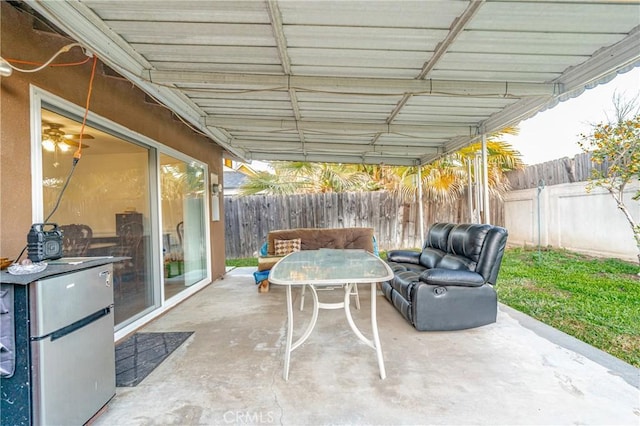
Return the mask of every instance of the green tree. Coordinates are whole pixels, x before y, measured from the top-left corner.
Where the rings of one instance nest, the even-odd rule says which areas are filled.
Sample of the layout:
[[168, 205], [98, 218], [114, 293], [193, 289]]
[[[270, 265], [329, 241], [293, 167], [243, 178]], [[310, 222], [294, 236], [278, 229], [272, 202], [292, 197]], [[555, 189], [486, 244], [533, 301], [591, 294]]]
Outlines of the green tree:
[[254, 176], [249, 176], [246, 182], [241, 187], [239, 191], [240, 195], [251, 195], [260, 193], [276, 195], [303, 193], [314, 193], [360, 191], [372, 189], [371, 181], [367, 174], [358, 169], [357, 165], [300, 162], [283, 162], [278, 161], [270, 163], [274, 173], [266, 171], [259, 172]]
[[[587, 192], [596, 187], [600, 187], [606, 189], [616, 202], [617, 207], [625, 216], [631, 227], [638, 251], [638, 261], [640, 265], [640, 224], [636, 223], [624, 201], [624, 192], [626, 187], [631, 181], [640, 179], [640, 107], [638, 107], [638, 94], [631, 100], [625, 100], [620, 94], [614, 94], [613, 101], [616, 117], [611, 121], [594, 124], [589, 134], [581, 134], [579, 144], [584, 151], [591, 153], [592, 162], [599, 166], [593, 168], [587, 186]], [[634, 195], [633, 200], [640, 200], [640, 190]]]
[[[471, 161], [473, 178], [475, 164], [473, 160], [481, 149], [481, 143], [477, 142], [422, 167], [421, 173], [422, 179], [423, 196], [428, 200], [439, 202], [452, 202], [461, 197], [468, 185], [468, 161]], [[489, 190], [492, 195], [501, 198], [504, 193], [510, 189], [505, 173], [511, 170], [519, 169], [524, 167], [520, 153], [500, 138], [505, 134], [517, 134], [518, 130], [514, 127], [510, 127], [489, 136], [487, 140], [487, 154]], [[416, 199], [418, 188], [418, 167], [396, 168], [397, 178], [393, 190], [400, 194], [406, 199]]]
[[[251, 195], [259, 193], [276, 195], [305, 193], [387, 190], [395, 192], [408, 201], [415, 200], [418, 189], [418, 167], [409, 167], [374, 165], [353, 165], [303, 162], [272, 162], [273, 173], [265, 171], [249, 177], [240, 189], [240, 195]], [[467, 159], [473, 158], [480, 149], [480, 143], [475, 143], [455, 153], [443, 157], [435, 162], [421, 166], [422, 186], [425, 199], [438, 202], [451, 202], [463, 195], [468, 184]], [[504, 173], [523, 166], [518, 152], [499, 138], [506, 133], [516, 134], [518, 129], [508, 128], [489, 137], [487, 142], [490, 192], [500, 197], [508, 188]]]

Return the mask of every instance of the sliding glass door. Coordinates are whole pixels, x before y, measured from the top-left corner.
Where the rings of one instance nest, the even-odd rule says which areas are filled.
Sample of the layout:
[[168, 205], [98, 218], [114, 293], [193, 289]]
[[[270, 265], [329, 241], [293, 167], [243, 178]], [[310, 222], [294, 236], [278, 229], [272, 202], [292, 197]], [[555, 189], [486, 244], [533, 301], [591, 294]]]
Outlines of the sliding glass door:
[[163, 235], [164, 271], [164, 290], [165, 300], [174, 296], [194, 284], [206, 278], [207, 274], [206, 247], [205, 198], [206, 191], [205, 170], [202, 166], [192, 162], [187, 162], [166, 154], [160, 154], [160, 175], [161, 211]]
[[[37, 93], [34, 131], [40, 135], [32, 141], [34, 149], [34, 182], [42, 182], [34, 184], [34, 221], [56, 223], [64, 232], [63, 257], [119, 256], [124, 260], [114, 263], [114, 305], [116, 330], [121, 330], [163, 307], [188, 296], [194, 284], [203, 285], [209, 276], [208, 249], [207, 166], [187, 156], [109, 121], [95, 116], [86, 124], [81, 145], [79, 139], [81, 124], [78, 108], [48, 94]], [[78, 150], [82, 156], [74, 167], [74, 155]]]
[[[61, 227], [65, 235], [64, 257], [122, 256], [129, 259], [114, 264], [114, 302], [115, 320], [117, 324], [139, 316], [154, 305], [152, 272], [151, 238], [150, 156], [150, 148], [123, 139], [91, 126], [86, 126], [81, 147], [78, 136], [80, 123], [49, 110], [42, 109], [42, 160], [44, 216]], [[73, 154], [81, 148], [81, 158], [73, 169]], [[59, 207], [53, 212], [59, 197]]]

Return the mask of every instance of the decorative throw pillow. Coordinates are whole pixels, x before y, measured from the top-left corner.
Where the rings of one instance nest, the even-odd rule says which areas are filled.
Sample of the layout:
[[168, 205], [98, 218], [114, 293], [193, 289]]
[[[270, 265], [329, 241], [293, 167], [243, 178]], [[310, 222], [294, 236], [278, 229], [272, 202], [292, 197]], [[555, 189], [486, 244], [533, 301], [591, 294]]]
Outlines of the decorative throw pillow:
[[301, 247], [301, 240], [299, 237], [298, 239], [284, 240], [277, 240], [279, 239], [274, 240], [274, 250], [276, 256], [283, 256], [289, 254], [293, 252], [300, 251]]

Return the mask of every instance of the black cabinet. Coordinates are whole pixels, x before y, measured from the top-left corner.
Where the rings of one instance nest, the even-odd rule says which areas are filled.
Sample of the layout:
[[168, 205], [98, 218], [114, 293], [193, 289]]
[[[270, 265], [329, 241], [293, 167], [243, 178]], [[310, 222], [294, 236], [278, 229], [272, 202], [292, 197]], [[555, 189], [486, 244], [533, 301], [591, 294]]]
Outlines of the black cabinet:
[[[29, 344], [29, 295], [27, 286], [2, 283], [0, 287], [0, 291], [4, 294], [7, 303], [2, 305], [5, 316], [12, 316], [12, 321], [2, 318], [3, 321], [14, 322], [14, 335], [10, 337], [13, 341], [13, 347], [15, 358], [14, 371], [12, 377], [4, 377], [0, 379], [0, 425], [33, 425], [32, 412], [32, 403], [31, 356]], [[9, 293], [12, 297], [6, 297]]]
[[115, 217], [116, 225], [116, 235], [120, 237], [124, 225], [132, 223], [140, 225], [140, 229], [144, 229], [143, 228], [142, 214], [135, 212], [127, 212], [123, 213], [116, 213]]

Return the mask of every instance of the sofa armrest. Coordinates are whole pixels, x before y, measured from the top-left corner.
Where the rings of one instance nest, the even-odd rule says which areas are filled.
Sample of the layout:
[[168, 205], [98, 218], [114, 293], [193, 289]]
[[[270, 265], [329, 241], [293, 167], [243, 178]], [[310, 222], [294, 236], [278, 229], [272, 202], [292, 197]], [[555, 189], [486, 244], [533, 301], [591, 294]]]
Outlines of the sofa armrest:
[[392, 250], [387, 253], [387, 260], [389, 261], [401, 263], [406, 263], [419, 264], [419, 261], [421, 253], [419, 252], [407, 250]]
[[423, 271], [420, 276], [420, 281], [431, 285], [450, 286], [479, 287], [485, 284], [485, 280], [481, 275], [475, 272], [466, 270], [456, 270], [440, 268], [434, 268]]
[[285, 256], [262, 256], [258, 258], [258, 271], [265, 271], [269, 270], [280, 260]]

